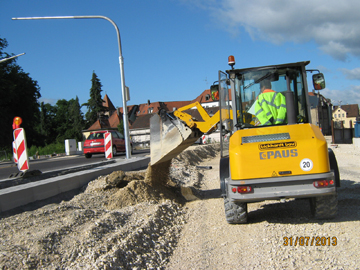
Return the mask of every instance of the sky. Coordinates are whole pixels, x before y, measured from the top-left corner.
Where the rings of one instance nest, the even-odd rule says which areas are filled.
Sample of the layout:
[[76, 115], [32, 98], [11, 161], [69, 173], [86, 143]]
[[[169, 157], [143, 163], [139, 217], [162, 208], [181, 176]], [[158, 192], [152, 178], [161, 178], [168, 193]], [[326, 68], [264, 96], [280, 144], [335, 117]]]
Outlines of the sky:
[[[17, 58], [17, 62], [30, 77], [38, 82], [41, 95], [39, 101], [54, 105], [59, 98], [69, 100], [78, 96], [81, 105], [88, 101], [90, 92], [92, 73], [96, 73], [102, 84], [103, 96], [107, 94], [116, 107], [123, 107], [119, 59], [119, 49], [115, 28], [109, 21], [101, 19], [11, 20], [15, 17], [73, 16], [101, 15], [112, 19], [120, 30], [121, 46], [124, 65], [124, 80], [130, 91], [129, 105], [160, 101], [182, 101], [193, 100], [218, 79], [218, 71], [229, 69], [227, 61], [229, 55], [234, 55], [236, 62], [235, 68], [243, 68], [296, 62], [309, 60], [308, 69], [319, 69], [325, 76], [326, 88], [319, 93], [332, 101], [333, 105], [360, 104], [360, 15], [360, 0], [251, 0], [51, 0], [0, 0], [0, 37], [6, 39], [9, 45], [4, 51], [10, 54], [26, 54]], [[309, 91], [313, 89], [311, 85], [311, 74], [308, 73]]]

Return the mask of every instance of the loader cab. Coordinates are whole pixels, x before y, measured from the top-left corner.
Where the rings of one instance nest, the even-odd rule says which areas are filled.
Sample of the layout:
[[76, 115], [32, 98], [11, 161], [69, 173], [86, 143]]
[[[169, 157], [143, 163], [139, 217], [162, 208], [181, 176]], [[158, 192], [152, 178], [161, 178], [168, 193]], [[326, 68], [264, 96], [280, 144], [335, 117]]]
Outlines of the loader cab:
[[[309, 61], [302, 62], [242, 69], [234, 69], [232, 64], [232, 69], [225, 72], [219, 71], [218, 89], [219, 89], [220, 122], [222, 137], [225, 137], [221, 143], [226, 143], [226, 138], [238, 130], [245, 129], [259, 129], [271, 126], [289, 125], [307, 123], [311, 123], [308, 101], [308, 92], [305, 67], [311, 62]], [[325, 88], [325, 80], [322, 73], [313, 75], [314, 89], [319, 90]], [[213, 96], [215, 96], [215, 85], [211, 91]]]
[[307, 92], [306, 74], [305, 67], [309, 62], [298, 63], [239, 70], [227, 70], [230, 78], [230, 88], [236, 110], [233, 111], [234, 126], [238, 129], [247, 128], [255, 128], [267, 126], [292, 124], [309, 122], [309, 112], [307, 107], [308, 101]]
[[[230, 132], [245, 128], [258, 128], [267, 126], [306, 123], [310, 123], [310, 116], [308, 108], [308, 93], [305, 67], [310, 63], [310, 61], [296, 63], [244, 69], [232, 69], [225, 72], [219, 72], [219, 86], [215, 85], [211, 86], [211, 93], [213, 100], [219, 100], [220, 105], [223, 116], [220, 120], [224, 121], [228, 120], [224, 117], [232, 118], [234, 130], [227, 130]], [[313, 75], [314, 89], [319, 90], [325, 88], [325, 80], [322, 73]], [[219, 88], [219, 94], [215, 91]]]

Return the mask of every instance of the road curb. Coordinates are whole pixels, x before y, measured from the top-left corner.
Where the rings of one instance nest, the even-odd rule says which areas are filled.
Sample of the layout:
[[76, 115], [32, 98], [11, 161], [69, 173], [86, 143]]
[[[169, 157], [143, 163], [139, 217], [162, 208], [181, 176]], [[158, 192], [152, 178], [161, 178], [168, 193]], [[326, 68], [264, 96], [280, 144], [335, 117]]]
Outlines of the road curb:
[[[107, 160], [80, 166], [70, 167], [66, 169], [62, 169], [43, 172], [37, 171], [39, 172], [29, 170], [25, 173], [21, 172], [16, 173], [13, 177], [9, 177], [8, 179], [4, 179], [0, 180], [0, 189], [8, 188], [14, 186], [25, 184], [30, 182], [34, 182], [58, 176], [76, 172], [86, 170], [90, 168], [104, 166], [116, 162], [115, 158], [110, 160]], [[30, 173], [28, 177], [25, 176], [26, 173]]]
[[60, 176], [53, 177], [35, 182], [31, 182], [26, 184], [11, 187], [0, 190], [0, 212], [6, 211], [37, 201], [46, 199], [57, 195], [61, 193], [80, 188], [91, 181], [102, 175], [106, 175], [118, 170], [127, 171], [142, 169], [147, 167], [150, 161], [150, 157], [142, 157], [140, 158], [133, 158], [129, 160], [125, 159], [118, 162], [85, 170]]

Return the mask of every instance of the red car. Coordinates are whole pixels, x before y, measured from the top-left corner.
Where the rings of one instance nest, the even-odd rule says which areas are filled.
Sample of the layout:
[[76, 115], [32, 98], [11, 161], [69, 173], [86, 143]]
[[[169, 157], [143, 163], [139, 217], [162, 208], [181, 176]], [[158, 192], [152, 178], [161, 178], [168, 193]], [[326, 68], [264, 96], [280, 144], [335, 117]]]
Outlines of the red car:
[[[83, 150], [84, 148], [84, 153], [86, 158], [91, 158], [93, 154], [105, 154], [104, 138], [104, 134], [107, 132], [111, 132], [112, 136], [113, 148], [113, 156], [114, 156], [119, 152], [126, 152], [124, 136], [119, 132], [114, 130], [103, 130], [99, 131], [95, 131], [90, 134], [84, 143]], [[131, 148], [131, 154], [133, 153], [133, 149], [132, 142], [130, 142]]]

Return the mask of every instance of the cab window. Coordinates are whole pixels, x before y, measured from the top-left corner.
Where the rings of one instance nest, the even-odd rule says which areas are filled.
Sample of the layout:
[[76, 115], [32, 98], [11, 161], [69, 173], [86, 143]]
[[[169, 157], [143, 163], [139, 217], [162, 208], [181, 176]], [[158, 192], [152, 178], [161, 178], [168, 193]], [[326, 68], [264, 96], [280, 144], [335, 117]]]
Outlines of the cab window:
[[288, 83], [287, 78], [289, 81], [289, 90], [293, 93], [294, 99], [294, 110], [296, 113], [298, 123], [307, 122], [307, 112], [305, 92], [302, 75], [301, 68], [295, 68], [291, 69], [287, 68], [280, 69], [273, 68], [269, 69], [248, 70], [236, 75], [235, 80], [235, 92], [237, 108], [237, 121], [239, 126], [244, 127], [253, 127], [271, 125], [287, 124], [286, 92], [288, 87]]

